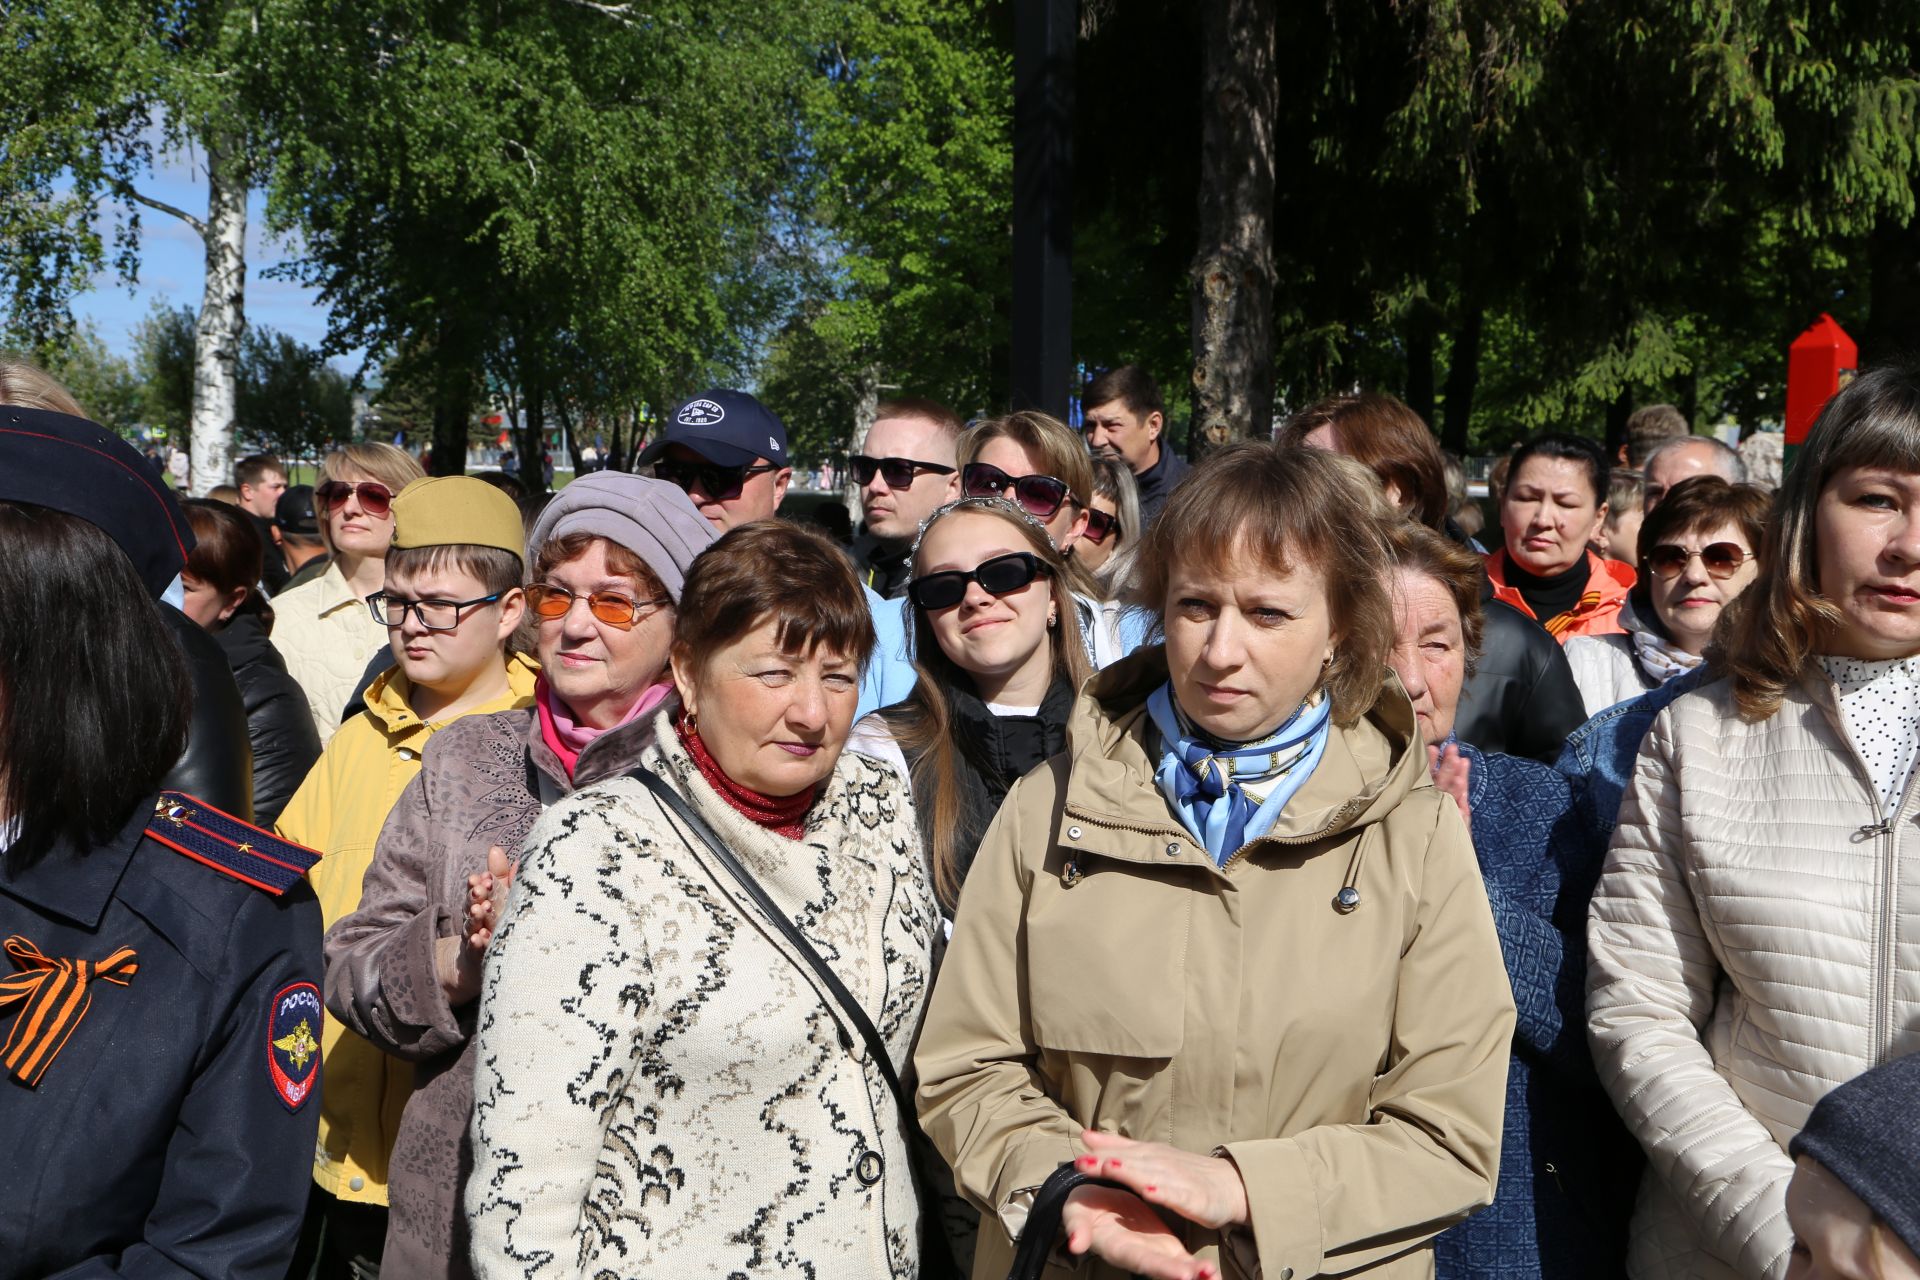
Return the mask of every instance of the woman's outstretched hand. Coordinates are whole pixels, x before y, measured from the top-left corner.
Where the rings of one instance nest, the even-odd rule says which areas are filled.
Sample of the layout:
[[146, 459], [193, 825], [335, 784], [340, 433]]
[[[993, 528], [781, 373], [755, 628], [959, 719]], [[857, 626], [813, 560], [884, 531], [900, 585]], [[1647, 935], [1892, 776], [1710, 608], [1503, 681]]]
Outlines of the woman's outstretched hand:
[[1244, 1183], [1232, 1161], [1088, 1129], [1082, 1135], [1089, 1152], [1078, 1159], [1075, 1166], [1085, 1173], [1122, 1184], [1127, 1189], [1082, 1187], [1071, 1194], [1062, 1214], [1068, 1252], [1078, 1255], [1091, 1252], [1116, 1266], [1158, 1280], [1218, 1280], [1218, 1267], [1191, 1255], [1155, 1209], [1168, 1211], [1200, 1226], [1215, 1229], [1247, 1223], [1249, 1213]]
[[1464, 821], [1471, 827], [1471, 808], [1469, 803], [1470, 761], [1461, 754], [1457, 745], [1449, 742], [1444, 749], [1428, 745], [1427, 751], [1434, 782], [1438, 789], [1454, 798]]
[[1118, 1268], [1152, 1280], [1220, 1280], [1216, 1265], [1200, 1261], [1187, 1251], [1176, 1234], [1150, 1205], [1131, 1192], [1103, 1186], [1081, 1186], [1071, 1192], [1062, 1210], [1062, 1225], [1067, 1253], [1077, 1257], [1091, 1254]]

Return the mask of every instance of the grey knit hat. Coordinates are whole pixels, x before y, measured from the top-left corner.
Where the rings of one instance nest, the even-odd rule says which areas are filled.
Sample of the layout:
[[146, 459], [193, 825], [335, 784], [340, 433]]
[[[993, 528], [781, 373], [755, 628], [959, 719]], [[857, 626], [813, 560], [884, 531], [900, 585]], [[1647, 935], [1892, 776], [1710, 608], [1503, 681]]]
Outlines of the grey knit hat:
[[600, 535], [635, 554], [653, 571], [677, 605], [688, 568], [696, 556], [718, 537], [715, 529], [677, 485], [660, 480], [604, 470], [580, 477], [561, 490], [541, 513], [527, 541], [528, 564], [536, 562], [540, 548], [555, 539], [577, 533]]
[[1869, 1207], [1908, 1248], [1920, 1256], [1920, 1052], [1877, 1067], [1832, 1090], [1815, 1107], [1802, 1131], [1789, 1144], [1792, 1156], [1809, 1155], [1832, 1173]]

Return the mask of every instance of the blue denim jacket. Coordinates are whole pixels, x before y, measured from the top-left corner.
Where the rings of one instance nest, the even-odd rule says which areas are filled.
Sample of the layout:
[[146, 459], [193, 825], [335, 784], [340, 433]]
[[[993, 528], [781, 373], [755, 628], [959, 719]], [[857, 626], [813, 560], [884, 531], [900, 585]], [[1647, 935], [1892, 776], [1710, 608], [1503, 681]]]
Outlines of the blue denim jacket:
[[1713, 680], [1705, 664], [1639, 697], [1603, 710], [1569, 735], [1554, 768], [1576, 782], [1576, 811], [1584, 822], [1589, 823], [1604, 850], [1615, 827], [1625, 788], [1631, 779], [1641, 743], [1656, 716], [1679, 697]]

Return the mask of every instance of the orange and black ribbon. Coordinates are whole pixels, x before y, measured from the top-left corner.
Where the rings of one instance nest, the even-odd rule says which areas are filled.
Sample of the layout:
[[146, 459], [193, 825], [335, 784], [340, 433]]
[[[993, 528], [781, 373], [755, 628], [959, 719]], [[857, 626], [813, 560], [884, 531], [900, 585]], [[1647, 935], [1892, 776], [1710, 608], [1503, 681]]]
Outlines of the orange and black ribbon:
[[0, 1011], [18, 1005], [4, 1045], [0, 1045], [0, 1063], [16, 1080], [35, 1087], [87, 1011], [92, 997], [91, 984], [99, 979], [127, 987], [138, 970], [135, 950], [123, 946], [100, 962], [47, 957], [27, 938], [16, 934], [5, 941], [4, 949], [20, 970], [0, 979]]

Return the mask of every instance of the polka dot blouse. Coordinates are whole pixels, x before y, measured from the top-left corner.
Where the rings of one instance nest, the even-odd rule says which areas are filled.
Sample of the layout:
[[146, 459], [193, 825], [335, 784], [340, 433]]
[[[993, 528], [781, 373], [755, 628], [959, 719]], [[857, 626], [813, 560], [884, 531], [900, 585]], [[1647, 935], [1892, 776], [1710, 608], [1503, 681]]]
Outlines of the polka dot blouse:
[[1920, 750], [1920, 657], [1877, 661], [1822, 655], [1819, 662], [1836, 685], [1842, 722], [1866, 766], [1887, 818], [1896, 816]]

